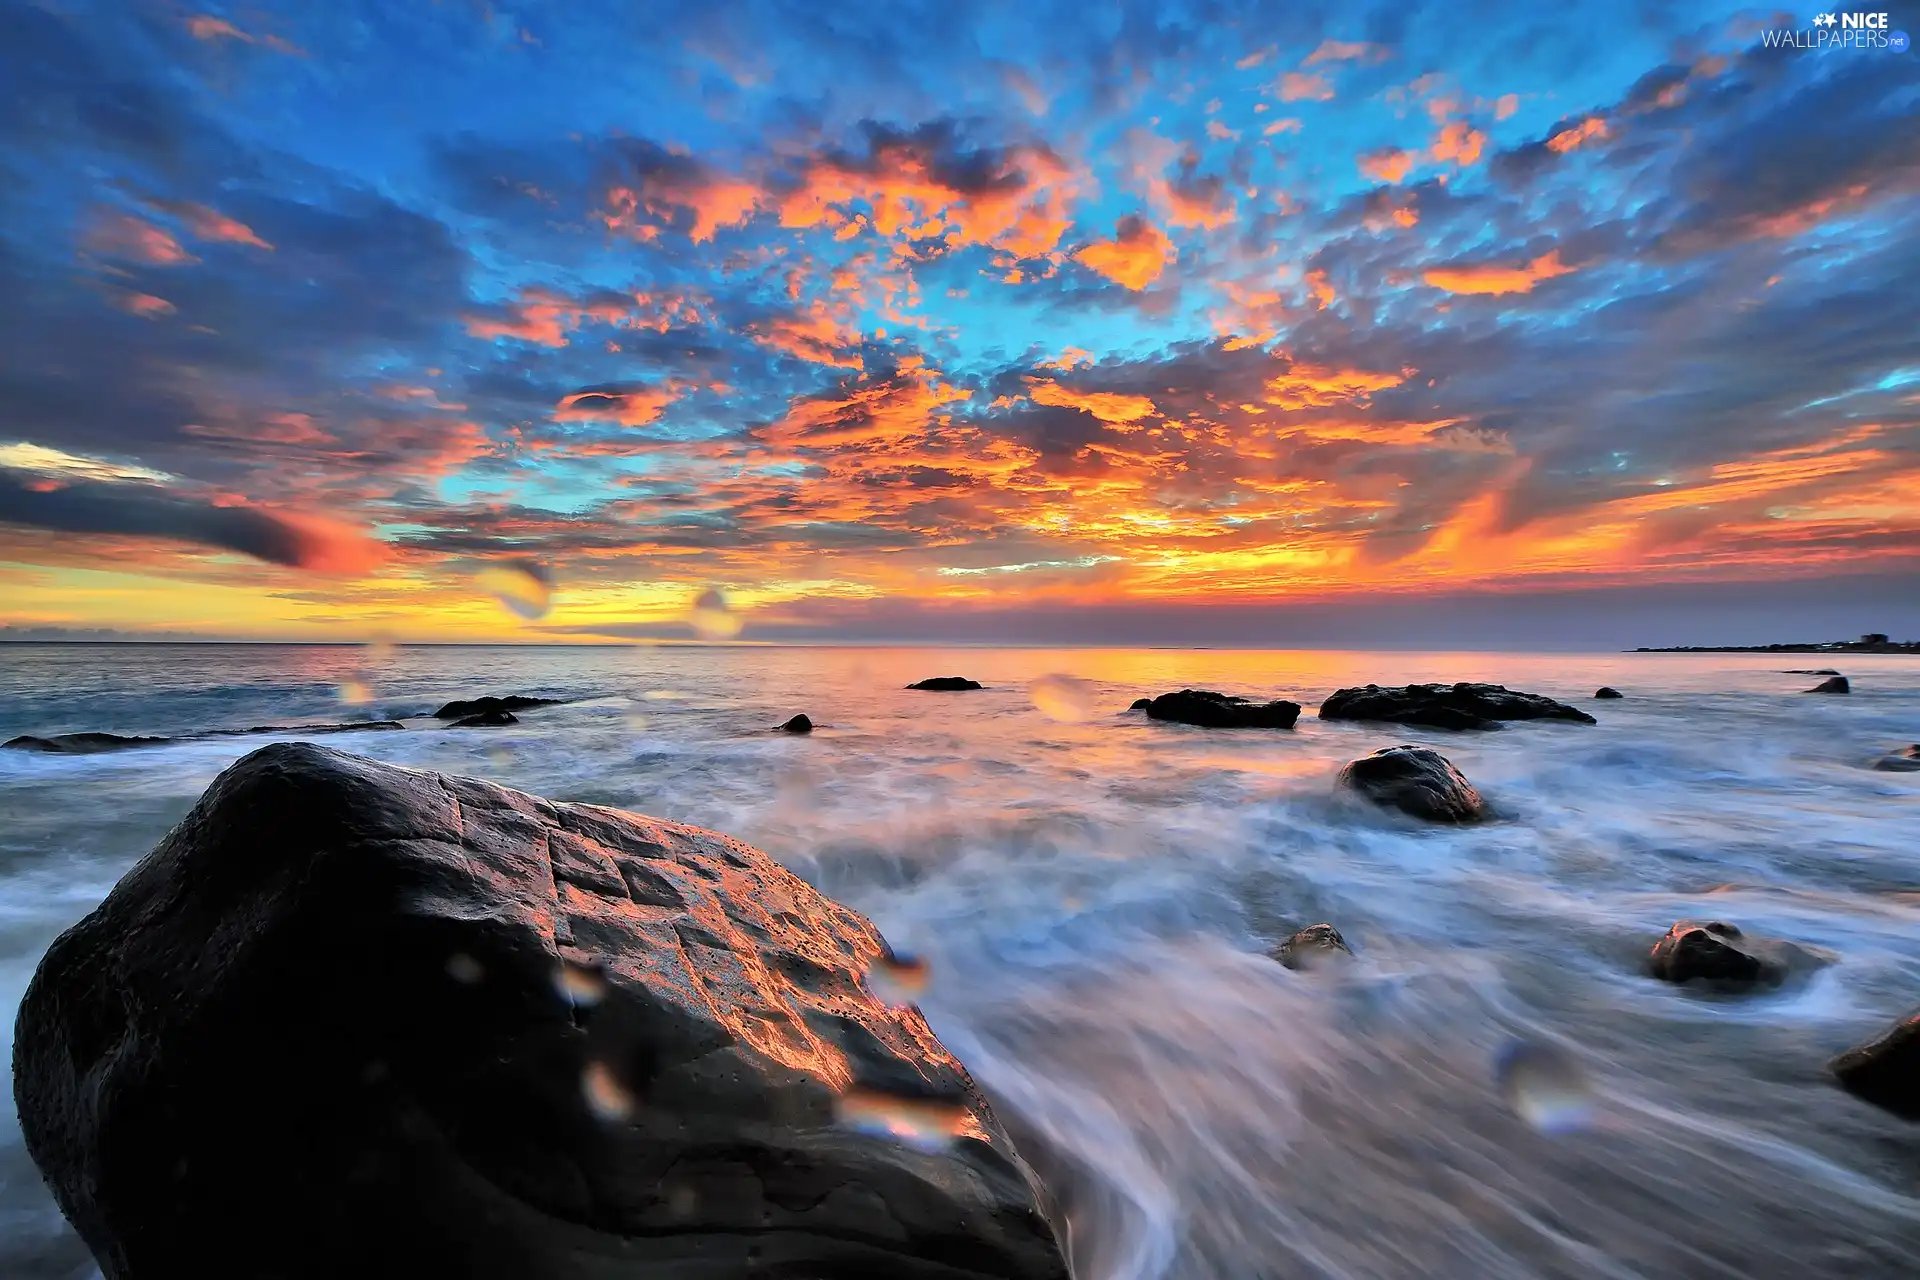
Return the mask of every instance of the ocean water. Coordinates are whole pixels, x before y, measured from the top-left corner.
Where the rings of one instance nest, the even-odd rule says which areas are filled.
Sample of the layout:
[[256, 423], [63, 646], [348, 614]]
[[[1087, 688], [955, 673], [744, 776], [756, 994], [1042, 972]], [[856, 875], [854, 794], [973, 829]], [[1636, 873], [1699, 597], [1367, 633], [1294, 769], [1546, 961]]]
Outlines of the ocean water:
[[[1890, 657], [734, 648], [403, 648], [384, 657], [345, 647], [0, 647], [0, 736], [95, 730], [147, 735], [364, 716], [419, 716], [449, 697], [520, 692], [583, 698], [502, 729], [352, 733], [319, 739], [341, 749], [714, 827], [759, 845], [930, 962], [924, 1013], [987, 1090], [1063, 1203], [1078, 1280], [1264, 1280], [1268, 1277], [1872, 1277], [1911, 1274], [1920, 1255], [1920, 1131], [1848, 1098], [1824, 1077], [1824, 1060], [1920, 1003], [1920, 775], [1872, 772], [1877, 755], [1920, 738], [1920, 660]], [[0, 999], [12, 1009], [46, 945], [149, 849], [225, 765], [277, 735], [220, 738], [83, 758], [0, 752]], [[1592, 709], [1599, 725], [1519, 724], [1484, 735], [1318, 722], [1311, 707], [1343, 684], [1486, 678]], [[1675, 919], [1717, 917], [1821, 951], [1832, 963], [1774, 993], [1730, 998], [1663, 986], [1640, 972], [1647, 949]], [[1332, 779], [1345, 760], [1398, 741], [1437, 746], [1484, 790], [1501, 819], [1472, 829], [1429, 829], [1336, 795]], [[0, 1276], [93, 1275], [25, 1157], [11, 1112], [0, 1130]], [[1134, 697], [1186, 686], [1295, 699], [1309, 706], [1296, 731], [1221, 732], [1158, 724], [1124, 710]], [[1337, 971], [1287, 972], [1264, 954], [1297, 926], [1333, 922], [1359, 955]], [[1851, 697], [1802, 696], [1814, 680], [1781, 669], [1831, 665], [1853, 678]], [[909, 680], [967, 674], [992, 687], [963, 695], [904, 691]], [[821, 726], [807, 739], [766, 732], [798, 710]], [[342, 708], [337, 690], [360, 678], [374, 702]], [[1517, 1038], [1528, 1070], [1502, 1071]], [[1628, 697], [1591, 702], [1603, 682]]]

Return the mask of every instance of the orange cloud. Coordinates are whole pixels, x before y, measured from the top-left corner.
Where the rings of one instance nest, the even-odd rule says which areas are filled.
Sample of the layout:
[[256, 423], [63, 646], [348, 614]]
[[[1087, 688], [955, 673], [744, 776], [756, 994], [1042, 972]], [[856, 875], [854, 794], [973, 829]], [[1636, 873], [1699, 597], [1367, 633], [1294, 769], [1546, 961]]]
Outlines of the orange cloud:
[[1305, 59], [1302, 65], [1312, 66], [1328, 62], [1340, 62], [1364, 59], [1376, 61], [1384, 59], [1390, 51], [1384, 47], [1363, 42], [1348, 42], [1326, 39]]
[[306, 514], [259, 511], [260, 515], [281, 526], [286, 535], [285, 558], [271, 557], [277, 562], [321, 574], [357, 576], [368, 572], [387, 560], [388, 550], [384, 544], [369, 537], [361, 530], [339, 521]]
[[175, 313], [177, 309], [171, 302], [153, 295], [135, 292], [123, 292], [114, 295], [114, 304], [133, 315], [154, 319]]
[[1218, 140], [1237, 140], [1240, 136], [1239, 132], [1232, 129], [1218, 119], [1208, 121], [1206, 131], [1209, 137]]
[[778, 317], [759, 327], [753, 335], [755, 341], [774, 350], [801, 360], [832, 367], [858, 369], [863, 361], [858, 351], [862, 339], [858, 330], [840, 323], [830, 315], [824, 302], [815, 301], [807, 313]]
[[560, 401], [552, 415], [554, 421], [611, 422], [633, 427], [649, 425], [658, 419], [664, 409], [680, 397], [681, 389], [673, 384], [626, 390], [589, 390], [568, 395]]
[[[1393, 373], [1359, 370], [1342, 370], [1308, 364], [1294, 364], [1288, 371], [1269, 380], [1265, 389], [1265, 402], [1285, 410], [1325, 407], [1346, 403], [1365, 405], [1372, 392], [1400, 385], [1415, 371], [1409, 370]], [[1430, 428], [1422, 423], [1422, 435]]]
[[1570, 273], [1575, 269], [1562, 264], [1557, 249], [1518, 267], [1489, 264], [1469, 264], [1432, 268], [1422, 274], [1428, 284], [1452, 293], [1490, 295], [1529, 292], [1540, 281]]
[[553, 348], [568, 346], [569, 334], [590, 321], [628, 328], [645, 328], [663, 334], [676, 324], [698, 323], [699, 311], [690, 300], [670, 295], [602, 295], [578, 301], [542, 287], [523, 289], [518, 300], [505, 308], [506, 315], [478, 315], [466, 317], [467, 332], [481, 338], [511, 338]]
[[1517, 94], [1507, 93], [1498, 98], [1495, 103], [1495, 120], [1504, 121], [1518, 112], [1519, 100]]
[[1165, 267], [1175, 256], [1171, 241], [1159, 228], [1137, 215], [1130, 215], [1119, 222], [1114, 240], [1092, 242], [1075, 252], [1074, 257], [1095, 272], [1131, 290], [1141, 290], [1159, 278]]
[[1590, 141], [1605, 139], [1609, 133], [1606, 121], [1598, 116], [1592, 116], [1571, 127], [1561, 130], [1546, 139], [1546, 146], [1556, 153], [1565, 154]]
[[1363, 174], [1378, 181], [1390, 184], [1398, 184], [1410, 173], [1415, 161], [1414, 153], [1403, 149], [1388, 147], [1362, 154], [1358, 159], [1358, 167]]
[[1151, 397], [1118, 393], [1077, 391], [1043, 379], [1029, 379], [1031, 399], [1040, 404], [1081, 409], [1115, 427], [1129, 427], [1156, 413], [1157, 409]]
[[691, 213], [689, 237], [695, 244], [709, 242], [720, 228], [741, 226], [752, 217], [763, 195], [753, 184], [700, 169], [685, 171], [665, 170], [647, 174], [636, 186], [616, 185], [609, 189], [601, 219], [610, 229], [626, 230], [643, 240], [656, 239], [660, 227], [638, 221], [640, 214], [670, 219], [683, 213]]
[[124, 214], [102, 214], [96, 218], [84, 238], [84, 245], [95, 253], [148, 264], [168, 266], [193, 263], [199, 260], [186, 251], [169, 232], [142, 219]]
[[243, 244], [266, 250], [272, 250], [274, 246], [264, 240], [245, 224], [205, 206], [194, 204], [181, 204], [168, 207], [186, 222], [192, 234], [199, 240]]
[[881, 379], [863, 378], [831, 395], [795, 402], [783, 418], [754, 432], [756, 436], [769, 443], [816, 450], [854, 446], [886, 446], [924, 435], [932, 413], [943, 405], [968, 398], [968, 393], [946, 384], [916, 358], [904, 359], [892, 377]]
[[1286, 72], [1278, 84], [1278, 92], [1282, 101], [1291, 102], [1307, 100], [1318, 101], [1331, 100], [1335, 95], [1331, 82], [1322, 74], [1318, 73]]
[[1324, 270], [1315, 269], [1307, 272], [1304, 277], [1304, 282], [1311, 296], [1315, 299], [1318, 309], [1325, 309], [1337, 300], [1337, 296]]
[[1473, 165], [1480, 157], [1487, 137], [1463, 121], [1453, 121], [1443, 125], [1431, 148], [1431, 154], [1436, 162], [1452, 161], [1463, 167]]
[[270, 35], [263, 38], [257, 38], [235, 26], [227, 20], [206, 14], [192, 16], [187, 22], [188, 30], [195, 39], [206, 42], [230, 38], [248, 44], [258, 44], [289, 55], [304, 56], [304, 51], [282, 38]]
[[1297, 133], [1302, 130], [1302, 122], [1299, 118], [1287, 117], [1273, 120], [1262, 129], [1263, 136], [1273, 136], [1278, 134], [1290, 132]]

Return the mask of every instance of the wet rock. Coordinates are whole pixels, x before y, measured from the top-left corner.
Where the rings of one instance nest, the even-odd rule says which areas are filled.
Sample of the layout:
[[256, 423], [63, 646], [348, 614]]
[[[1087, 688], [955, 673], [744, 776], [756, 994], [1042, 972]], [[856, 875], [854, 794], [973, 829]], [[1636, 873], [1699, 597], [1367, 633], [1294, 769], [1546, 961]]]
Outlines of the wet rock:
[[1130, 705], [1130, 710], [1144, 710], [1150, 707], [1152, 699], [1143, 697], [1135, 700]]
[[1186, 689], [1144, 700], [1146, 713], [1151, 719], [1217, 728], [1293, 728], [1301, 711], [1300, 704], [1283, 700], [1255, 703], [1247, 699], [1213, 691]]
[[791, 734], [808, 734], [814, 729], [814, 724], [806, 714], [802, 713], [795, 715], [779, 726], [779, 730]]
[[1601, 686], [1594, 694], [1595, 698], [1604, 700], [1619, 699], [1625, 696], [1619, 691], [1609, 686]]
[[1462, 682], [1391, 687], [1372, 685], [1338, 690], [1324, 701], [1317, 714], [1324, 720], [1380, 721], [1452, 729], [1495, 729], [1503, 721], [1545, 719], [1597, 724], [1593, 716], [1554, 699], [1488, 684]]
[[1343, 767], [1338, 782], [1382, 806], [1397, 808], [1413, 816], [1436, 822], [1463, 823], [1479, 821], [1488, 816], [1484, 799], [1460, 771], [1442, 755], [1430, 749], [1405, 744], [1381, 749]]
[[[1067, 1280], [1046, 1201], [985, 1098], [915, 1011], [883, 1005], [861, 981], [884, 945], [867, 919], [824, 897], [762, 853], [718, 834], [596, 806], [556, 803], [483, 782], [396, 767], [303, 743], [271, 745], [236, 762], [102, 904], [49, 948], [21, 1003], [14, 1047], [15, 1099], [28, 1150], [106, 1275], [118, 1280], [257, 1275], [296, 1280], [365, 1276], [555, 1277], [898, 1276], [910, 1280]], [[886, 1131], [931, 1115], [954, 1140], [922, 1148]]]
[[1, 744], [5, 748], [57, 754], [94, 754], [164, 744], [173, 740], [166, 737], [123, 736], [109, 733], [87, 732], [47, 736], [20, 735]]
[[1327, 922], [1306, 926], [1287, 939], [1271, 953], [1285, 967], [1296, 970], [1319, 968], [1351, 958], [1351, 949], [1337, 929]]
[[977, 690], [983, 687], [979, 682], [963, 677], [949, 676], [925, 679], [905, 687], [912, 690], [937, 691], [956, 691]]
[[1676, 984], [1702, 980], [1716, 986], [1732, 988], [1779, 986], [1797, 969], [1818, 965], [1818, 958], [1802, 948], [1782, 940], [1750, 936], [1726, 921], [1678, 921], [1653, 947], [1649, 966], [1654, 977]]
[[1850, 685], [1848, 679], [1840, 675], [1835, 675], [1806, 691], [1810, 693], [1831, 694], [1850, 694]]
[[1916, 1010], [1876, 1039], [1844, 1052], [1829, 1063], [1829, 1068], [1843, 1087], [1861, 1099], [1910, 1121], [1920, 1122], [1920, 1010]]
[[1891, 753], [1877, 761], [1873, 766], [1876, 770], [1892, 772], [1920, 772], [1920, 744], [1914, 744], [1902, 751]]
[[564, 704], [568, 699], [541, 698], [516, 695], [501, 697], [487, 696], [470, 700], [459, 700], [446, 703], [433, 713], [435, 719], [456, 719], [498, 711], [509, 712], [536, 707]]
[[519, 719], [510, 712], [496, 708], [462, 717], [454, 721], [450, 727], [458, 728], [467, 727], [496, 727], [512, 725], [519, 723]]
[[1833, 676], [1841, 674], [1836, 670], [1829, 668], [1821, 669], [1788, 669], [1782, 672], [1788, 674], [1793, 674], [1827, 676]]
[[255, 726], [243, 729], [210, 730], [192, 737], [207, 737], [245, 736], [267, 734], [286, 734], [319, 735], [348, 732], [404, 730], [407, 726], [397, 721], [356, 721], [352, 722], [300, 725]]

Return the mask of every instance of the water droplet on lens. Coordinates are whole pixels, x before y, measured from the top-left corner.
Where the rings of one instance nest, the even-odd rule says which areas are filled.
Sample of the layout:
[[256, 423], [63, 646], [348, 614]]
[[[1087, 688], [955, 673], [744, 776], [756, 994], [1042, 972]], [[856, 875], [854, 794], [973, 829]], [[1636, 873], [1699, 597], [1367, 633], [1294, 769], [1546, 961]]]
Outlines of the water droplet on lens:
[[623, 720], [628, 730], [633, 733], [641, 733], [646, 731], [649, 723], [648, 716], [642, 710], [638, 701], [630, 698], [623, 714]]
[[691, 603], [687, 619], [694, 632], [705, 639], [730, 639], [740, 635], [744, 621], [731, 610], [725, 597], [717, 588], [707, 588], [699, 593]]
[[374, 701], [375, 695], [370, 685], [363, 680], [355, 677], [349, 677], [340, 682], [337, 692], [337, 698], [342, 705], [355, 707], [368, 705]]
[[536, 620], [545, 616], [550, 610], [554, 584], [551, 572], [544, 566], [532, 561], [510, 561], [487, 566], [478, 573], [477, 581], [483, 591], [493, 596], [504, 607], [523, 619]]
[[1097, 711], [1097, 693], [1089, 682], [1064, 674], [1049, 674], [1033, 681], [1029, 691], [1033, 705], [1045, 715], [1058, 722], [1077, 723], [1090, 719]]
[[364, 647], [363, 660], [369, 664], [383, 664], [392, 660], [396, 652], [396, 648], [390, 636], [383, 632], [377, 632], [369, 638]]
[[484, 976], [484, 967], [470, 955], [463, 953], [454, 953], [449, 958], [446, 965], [446, 972], [456, 981], [470, 985], [480, 982]]
[[1515, 1039], [1504, 1046], [1495, 1059], [1495, 1076], [1510, 1106], [1527, 1124], [1544, 1133], [1565, 1133], [1583, 1128], [1591, 1121], [1597, 1100], [1593, 1085], [1580, 1065], [1567, 1053], [1550, 1045]]
[[837, 1118], [843, 1126], [872, 1136], [892, 1138], [922, 1151], [941, 1151], [970, 1126], [970, 1113], [965, 1106], [953, 1101], [907, 1098], [856, 1085], [838, 1098], [836, 1109]]
[[595, 1061], [588, 1064], [582, 1076], [583, 1095], [589, 1110], [598, 1118], [607, 1122], [620, 1122], [630, 1118], [635, 1108], [635, 1098], [604, 1063]]
[[607, 992], [607, 983], [601, 971], [594, 967], [564, 960], [555, 976], [556, 989], [562, 998], [579, 1007], [593, 1007], [603, 1000]]
[[671, 701], [685, 698], [687, 694], [676, 690], [648, 690], [641, 696], [650, 701]]
[[930, 976], [930, 965], [920, 957], [896, 952], [889, 948], [874, 960], [867, 974], [868, 984], [874, 995], [884, 1003], [896, 1007], [911, 1006], [926, 992]]
[[677, 1217], [690, 1217], [697, 1207], [697, 1195], [691, 1188], [680, 1186], [673, 1189], [668, 1193], [667, 1206], [670, 1213]]
[[504, 745], [499, 745], [490, 749], [488, 756], [493, 767], [498, 770], [506, 770], [514, 764], [514, 756], [512, 750]]

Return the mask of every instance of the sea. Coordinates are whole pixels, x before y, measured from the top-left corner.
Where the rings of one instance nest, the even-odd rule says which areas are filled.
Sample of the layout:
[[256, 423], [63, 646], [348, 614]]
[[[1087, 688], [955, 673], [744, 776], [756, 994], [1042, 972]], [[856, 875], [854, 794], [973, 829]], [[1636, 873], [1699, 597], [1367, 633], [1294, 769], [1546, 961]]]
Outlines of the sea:
[[[349, 731], [315, 739], [345, 751], [711, 827], [759, 846], [929, 964], [921, 1010], [986, 1091], [1058, 1198], [1078, 1280], [1894, 1277], [1920, 1270], [1920, 1130], [1845, 1095], [1824, 1071], [1826, 1059], [1920, 1005], [1920, 775], [1873, 771], [1877, 757], [1920, 739], [1920, 658], [1897, 656], [707, 646], [517, 647], [10, 644], [0, 648], [0, 736], [95, 731], [178, 738], [208, 730], [397, 717], [407, 731]], [[283, 729], [78, 757], [0, 750], [0, 1002], [13, 1009], [50, 940], [92, 908], [230, 763], [267, 742], [305, 736]], [[1313, 708], [1343, 685], [1486, 680], [1571, 701], [1599, 723], [1519, 723], [1480, 733], [1319, 721]], [[1646, 976], [1648, 948], [1678, 919], [1716, 919], [1799, 944], [1824, 962], [1775, 991], [1735, 995], [1674, 987]], [[1438, 748], [1484, 792], [1497, 820], [1466, 828], [1427, 827], [1338, 791], [1342, 763], [1399, 742]], [[0, 1127], [0, 1277], [71, 1280], [96, 1274], [27, 1159], [11, 1109]], [[1295, 730], [1218, 731], [1149, 721], [1131, 701], [1187, 686], [1305, 704]], [[572, 698], [504, 728], [452, 729], [429, 718], [439, 702], [488, 693]], [[1353, 964], [1293, 972], [1269, 957], [1279, 940], [1313, 922], [1332, 922], [1353, 946]], [[951, 674], [981, 680], [977, 693], [909, 692], [908, 682]], [[1851, 678], [1848, 697], [1804, 693], [1829, 665]], [[799, 711], [819, 725], [807, 738], [771, 731]]]

